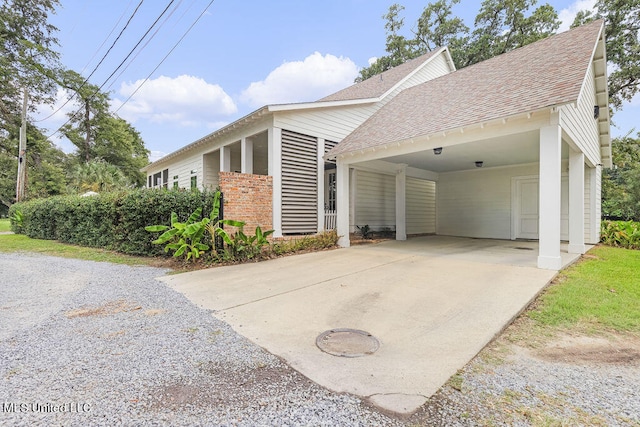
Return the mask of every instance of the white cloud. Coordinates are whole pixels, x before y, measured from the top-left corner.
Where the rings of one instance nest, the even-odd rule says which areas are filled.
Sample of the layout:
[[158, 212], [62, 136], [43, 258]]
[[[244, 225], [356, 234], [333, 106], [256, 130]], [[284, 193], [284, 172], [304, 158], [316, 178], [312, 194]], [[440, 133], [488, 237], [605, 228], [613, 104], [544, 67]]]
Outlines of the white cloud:
[[[207, 83], [204, 79], [188, 75], [181, 75], [174, 78], [163, 76], [147, 81], [120, 110], [118, 114], [125, 119], [133, 123], [142, 119], [155, 123], [165, 124], [169, 123], [185, 126], [207, 125], [211, 123], [216, 123], [219, 116], [228, 116], [237, 113], [237, 107], [233, 100], [219, 85]], [[120, 107], [126, 98], [130, 96], [143, 81], [139, 80], [131, 83], [122, 83], [118, 93], [121, 99], [115, 98], [112, 106], [114, 110]]]
[[560, 21], [562, 21], [558, 32], [562, 32], [568, 30], [573, 22], [578, 12], [584, 10], [594, 10], [596, 0], [576, 0], [574, 3], [570, 4], [567, 8], [563, 9], [558, 13]]
[[379, 57], [372, 57], [368, 59], [368, 65], [371, 66], [377, 62], [378, 58]]
[[318, 51], [307, 57], [302, 61], [285, 62], [270, 73], [264, 80], [251, 83], [249, 87], [243, 91], [240, 97], [241, 101], [255, 107], [271, 104], [314, 101], [352, 84], [358, 73], [358, 68], [351, 59], [328, 54], [323, 56]]

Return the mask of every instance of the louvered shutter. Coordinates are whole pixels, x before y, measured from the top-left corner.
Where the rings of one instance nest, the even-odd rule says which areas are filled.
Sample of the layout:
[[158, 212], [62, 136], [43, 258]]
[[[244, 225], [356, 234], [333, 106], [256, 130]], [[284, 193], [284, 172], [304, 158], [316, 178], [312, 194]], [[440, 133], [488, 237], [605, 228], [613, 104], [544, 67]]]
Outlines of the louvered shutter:
[[299, 234], [316, 233], [318, 229], [317, 216], [317, 138], [286, 130], [282, 130], [282, 228], [283, 234]]

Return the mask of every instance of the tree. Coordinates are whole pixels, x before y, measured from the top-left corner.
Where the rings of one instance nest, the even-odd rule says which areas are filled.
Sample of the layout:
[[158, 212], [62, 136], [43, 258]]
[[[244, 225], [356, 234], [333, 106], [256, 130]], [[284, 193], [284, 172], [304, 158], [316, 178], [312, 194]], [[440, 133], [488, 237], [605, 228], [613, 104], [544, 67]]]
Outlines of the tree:
[[128, 187], [129, 183], [123, 173], [117, 167], [102, 160], [94, 160], [89, 162], [77, 164], [73, 167], [70, 173], [70, 191], [83, 193], [87, 191], [99, 192], [104, 191], [112, 191]]
[[420, 54], [432, 51], [441, 47], [448, 46], [451, 52], [455, 64], [461, 63], [462, 59], [459, 54], [463, 52], [469, 40], [469, 29], [460, 18], [454, 16], [452, 10], [453, 5], [458, 4], [460, 0], [439, 0], [434, 3], [431, 3], [426, 6], [417, 22], [417, 28], [415, 32], [415, 43]]
[[385, 27], [387, 33], [386, 44], [386, 51], [390, 54], [379, 58], [372, 64], [368, 67], [362, 69], [359, 76], [356, 80], [357, 82], [365, 80], [371, 77], [403, 63], [417, 56], [412, 48], [412, 42], [398, 33], [404, 25], [404, 19], [400, 15], [405, 8], [398, 4], [393, 4], [382, 18], [386, 20]]
[[604, 169], [602, 182], [603, 216], [608, 218], [640, 221], [640, 132], [634, 139], [629, 132], [626, 136], [612, 139], [612, 157], [614, 169]]
[[69, 114], [71, 120], [62, 128], [62, 132], [77, 148], [77, 158], [84, 163], [88, 163], [94, 160], [101, 160], [119, 168], [130, 183], [136, 186], [142, 186], [145, 178], [139, 170], [148, 163], [148, 156], [149, 152], [145, 147], [139, 133], [125, 120], [112, 114], [109, 110], [110, 97], [108, 93], [103, 92], [96, 86], [87, 82], [81, 75], [74, 71], [66, 70], [63, 74], [60, 84], [69, 91], [76, 94], [77, 102], [81, 106], [77, 111]]
[[608, 75], [609, 103], [616, 109], [620, 109], [625, 101], [629, 101], [640, 91], [640, 0], [598, 0], [595, 6], [595, 13], [588, 11], [581, 11], [576, 17], [572, 26], [577, 26], [595, 19], [606, 19], [606, 45], [608, 62], [613, 65], [613, 71]]
[[93, 147], [95, 138], [94, 134], [98, 123], [105, 116], [109, 115], [109, 95], [100, 91], [98, 86], [89, 83], [77, 72], [70, 70], [66, 70], [61, 73], [60, 86], [70, 92], [71, 96], [75, 96], [80, 108], [76, 111], [69, 114], [70, 121], [62, 127], [62, 132], [77, 148], [77, 153], [84, 162], [89, 162], [93, 157]]
[[54, 35], [57, 29], [46, 21], [49, 15], [54, 13], [58, 0], [4, 0], [0, 6], [0, 77], [0, 129], [6, 130], [11, 127], [19, 126], [20, 109], [23, 88], [27, 90], [30, 99], [29, 110], [34, 111], [37, 105], [51, 102], [55, 89], [55, 76], [59, 67], [58, 54], [54, 49], [58, 42]]
[[556, 11], [550, 5], [546, 4], [532, 10], [537, 0], [484, 0], [475, 21], [475, 27], [472, 33], [460, 18], [454, 16], [452, 9], [460, 0], [438, 0], [426, 6], [416, 24], [413, 38], [407, 39], [399, 34], [405, 22], [399, 15], [404, 8], [397, 4], [391, 6], [388, 13], [382, 17], [386, 20], [387, 39], [386, 50], [388, 54], [370, 66], [362, 69], [357, 81], [361, 81], [422, 54], [440, 47], [448, 46], [455, 64], [460, 68], [482, 61], [544, 38], [556, 32], [560, 24]]
[[475, 19], [475, 27], [469, 45], [464, 47], [467, 51], [466, 60], [459, 65], [463, 67], [488, 59], [547, 37], [555, 33], [561, 24], [554, 8], [547, 4], [538, 7], [529, 14], [530, 9], [535, 6], [537, 0], [484, 0], [481, 8]]
[[[27, 126], [27, 139], [30, 147], [25, 158], [27, 163], [27, 198], [41, 197], [62, 194], [66, 191], [66, 174], [65, 169], [67, 162], [67, 156], [53, 145], [38, 128], [32, 125]], [[0, 203], [8, 209], [15, 200], [18, 143], [18, 129], [14, 127], [7, 130], [6, 135], [0, 135]]]

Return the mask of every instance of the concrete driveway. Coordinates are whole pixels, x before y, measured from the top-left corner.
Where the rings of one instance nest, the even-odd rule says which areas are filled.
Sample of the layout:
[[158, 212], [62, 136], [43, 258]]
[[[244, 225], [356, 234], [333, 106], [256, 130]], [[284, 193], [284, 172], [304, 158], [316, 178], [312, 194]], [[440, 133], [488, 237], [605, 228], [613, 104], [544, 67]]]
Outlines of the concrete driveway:
[[[410, 413], [418, 408], [526, 307], [554, 276], [556, 271], [536, 269], [537, 243], [427, 236], [401, 242], [391, 241], [378, 244], [287, 257], [265, 262], [224, 267], [164, 277], [163, 281], [184, 294], [196, 304], [215, 311], [214, 315], [225, 321], [250, 340], [284, 359], [294, 368], [312, 380], [334, 391], [350, 393], [367, 398], [378, 407], [399, 413]], [[320, 351], [315, 340], [322, 332], [337, 328], [350, 328], [367, 331], [380, 342], [379, 349], [372, 354], [352, 358], [336, 356]], [[568, 264], [577, 258], [565, 252], [562, 259]]]

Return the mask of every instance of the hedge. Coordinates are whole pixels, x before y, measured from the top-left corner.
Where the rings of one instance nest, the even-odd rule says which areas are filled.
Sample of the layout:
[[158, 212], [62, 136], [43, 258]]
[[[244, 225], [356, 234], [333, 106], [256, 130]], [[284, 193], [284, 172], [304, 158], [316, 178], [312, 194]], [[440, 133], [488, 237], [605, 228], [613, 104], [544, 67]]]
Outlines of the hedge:
[[134, 255], [164, 255], [163, 246], [150, 244], [155, 237], [144, 229], [148, 225], [169, 224], [171, 213], [176, 212], [182, 221], [200, 206], [207, 215], [213, 207], [214, 192], [153, 189], [141, 189], [126, 192], [106, 193], [91, 197], [71, 196], [57, 196], [18, 203], [11, 206], [9, 214], [12, 218], [15, 211], [21, 211], [23, 220], [20, 228], [12, 219], [12, 229], [31, 238], [53, 240], [90, 247], [99, 247]]

